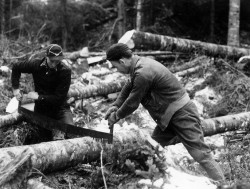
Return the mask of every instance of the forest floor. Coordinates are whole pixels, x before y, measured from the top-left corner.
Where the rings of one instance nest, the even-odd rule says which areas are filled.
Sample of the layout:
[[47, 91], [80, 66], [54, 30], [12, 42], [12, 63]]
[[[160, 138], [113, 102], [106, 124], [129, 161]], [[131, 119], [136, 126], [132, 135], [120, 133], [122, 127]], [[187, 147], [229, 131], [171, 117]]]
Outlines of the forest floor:
[[[190, 97], [196, 102], [202, 120], [203, 119], [249, 111], [250, 85], [249, 78], [244, 76], [234, 69], [233, 70], [234, 63], [229, 61], [226, 65], [219, 59], [214, 61], [214, 64], [205, 68], [203, 67], [195, 73], [179, 78], [189, 93]], [[230, 185], [237, 183], [250, 183], [250, 134], [248, 130], [243, 131], [228, 132], [205, 138], [206, 143], [210, 146], [213, 156], [223, 169], [227, 180], [227, 184]], [[45, 175], [39, 172], [33, 173], [36, 177], [49, 186], [53, 188], [68, 189], [100, 188], [104, 188], [102, 179], [99, 168], [100, 166], [99, 162], [92, 162], [89, 164], [80, 164], [74, 167], [58, 172]], [[108, 108], [115, 99], [118, 94], [114, 94], [103, 97], [100, 96], [76, 101], [70, 106], [73, 113], [75, 125], [80, 126], [87, 126], [93, 129], [101, 127], [107, 130], [107, 121], [103, 119], [105, 113]], [[39, 142], [37, 139], [36, 129], [29, 128], [37, 128], [27, 123], [23, 122], [17, 125], [13, 125], [7, 128], [1, 129], [0, 142], [0, 147], [4, 147], [29, 144]], [[142, 177], [130, 172], [117, 172], [115, 177], [113, 173], [106, 177], [108, 188], [151, 188], [150, 186], [142, 187], [137, 183]], [[134, 113], [116, 124], [115, 128], [132, 126], [153, 129], [155, 124], [145, 109], [140, 106]], [[177, 153], [176, 157], [179, 163], [187, 172], [191, 172], [196, 175], [207, 175], [190, 156], [181, 143], [169, 147], [174, 149]], [[83, 77], [89, 81], [85, 85], [92, 84], [105, 80], [116, 79], [122, 76], [116, 73], [104, 75], [98, 77], [91, 74], [81, 73], [77, 72], [77, 67], [73, 68], [72, 85], [76, 83], [78, 77]], [[0, 92], [0, 103], [1, 115], [5, 114], [4, 109], [12, 96], [10, 81], [10, 77], [0, 76], [1, 91]], [[15, 138], [11, 137], [16, 129], [27, 127], [31, 135], [26, 135], [26, 139], [20, 139], [19, 142], [10, 140]], [[22, 90], [26, 93], [32, 90], [33, 86], [31, 76], [22, 76], [21, 85]], [[111, 69], [105, 65], [97, 65], [90, 68], [88, 73], [104, 72]], [[6, 144], [6, 138], [8, 138], [8, 142]]]

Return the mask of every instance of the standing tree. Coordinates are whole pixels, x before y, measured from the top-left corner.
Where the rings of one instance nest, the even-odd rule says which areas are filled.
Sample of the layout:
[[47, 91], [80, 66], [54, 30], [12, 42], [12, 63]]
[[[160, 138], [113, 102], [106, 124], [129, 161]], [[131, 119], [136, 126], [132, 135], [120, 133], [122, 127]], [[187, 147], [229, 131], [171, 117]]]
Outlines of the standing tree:
[[5, 0], [1, 0], [0, 12], [0, 16], [1, 28], [1, 35], [4, 35], [5, 29], [5, 17], [4, 10], [5, 4]]
[[126, 10], [124, 2], [124, 0], [118, 0], [117, 8], [118, 10], [118, 19], [117, 17], [118, 25], [118, 38], [119, 38], [124, 34], [126, 29], [125, 30], [126, 16], [125, 10]]
[[8, 25], [9, 23], [8, 30], [11, 31], [11, 20], [12, 14], [13, 4], [12, 0], [9, 0], [9, 20]]
[[67, 46], [67, 39], [68, 35], [67, 26], [67, 0], [61, 0], [62, 16], [62, 45], [64, 50], [66, 50]]
[[136, 30], [140, 31], [142, 26], [143, 13], [142, 9], [142, 5], [144, 0], [137, 0], [137, 8], [136, 23]]
[[210, 42], [214, 42], [214, 33], [215, 19], [215, 3], [214, 1], [216, 0], [211, 0], [210, 16]]
[[240, 20], [239, 22], [240, 5], [240, 0], [230, 0], [229, 8], [229, 12], [228, 29], [228, 33], [227, 44], [233, 46], [239, 46], [239, 28]]

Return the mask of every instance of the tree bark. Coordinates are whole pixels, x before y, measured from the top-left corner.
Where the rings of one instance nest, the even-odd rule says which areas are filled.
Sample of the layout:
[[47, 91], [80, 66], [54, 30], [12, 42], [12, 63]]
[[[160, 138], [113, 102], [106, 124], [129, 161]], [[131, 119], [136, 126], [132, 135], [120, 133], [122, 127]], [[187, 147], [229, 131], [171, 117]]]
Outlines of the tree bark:
[[211, 136], [216, 134], [223, 133], [229, 131], [234, 131], [240, 129], [246, 129], [247, 125], [249, 124], [250, 112], [245, 112], [237, 114], [223, 116], [209, 119], [206, 119], [201, 122], [205, 137], [206, 136]]
[[111, 93], [119, 92], [124, 84], [125, 84], [127, 80], [126, 79], [122, 79], [120, 80], [107, 83], [103, 83], [95, 85], [87, 85], [86, 87], [82, 88], [70, 88], [68, 95], [69, 97], [82, 98], [87, 98], [95, 96], [103, 96], [107, 95]]
[[[27, 146], [19, 146], [1, 149], [0, 158], [2, 160], [4, 160], [0, 162], [0, 167], [5, 167], [9, 164], [14, 160], [18, 163], [21, 162], [16, 160], [24, 151], [28, 151], [31, 158], [31, 166], [43, 172], [51, 172], [64, 169], [76, 165], [80, 163], [85, 163], [93, 161], [100, 157], [100, 153], [103, 148], [106, 150], [112, 148], [112, 145], [105, 145], [102, 147], [100, 143], [88, 137], [84, 137], [82, 138], [78, 138], [66, 140], [58, 141], [48, 142]], [[204, 131], [205, 136], [208, 136], [219, 133], [239, 129], [246, 129], [249, 123], [250, 112], [246, 112], [238, 114], [220, 117], [209, 119], [202, 121], [202, 124]], [[127, 143], [133, 143], [135, 141], [141, 142], [138, 144], [146, 144], [148, 141], [155, 149], [158, 144], [149, 137], [148, 131], [137, 127], [131, 129], [121, 128], [115, 130], [114, 137], [114, 144], [119, 145], [123, 145]], [[165, 160], [164, 160], [168, 168], [177, 166], [174, 161], [174, 157], [170, 156], [166, 156]], [[157, 151], [161, 151], [160, 147]]]
[[5, 0], [1, 0], [0, 13], [0, 22], [1, 30], [0, 34], [3, 36], [5, 32]]
[[5, 126], [9, 126], [20, 122], [24, 120], [22, 119], [24, 119], [22, 115], [17, 112], [16, 112], [12, 114], [2, 115], [0, 117], [0, 128]]
[[144, 8], [142, 8], [143, 2], [145, 0], [137, 0], [137, 7], [136, 22], [136, 29], [137, 31], [141, 31], [142, 25], [143, 13], [142, 9]]
[[68, 49], [67, 48], [67, 40], [68, 34], [67, 27], [68, 29], [67, 24], [67, 0], [61, 0], [62, 17], [62, 22], [61, 20], [62, 26], [62, 45], [64, 50]]
[[8, 30], [11, 31], [11, 26], [12, 14], [13, 4], [13, 0], [8, 0], [10, 1], [9, 4], [9, 24], [8, 22], [9, 26]]
[[173, 51], [189, 53], [196, 52], [210, 56], [216, 56], [234, 58], [240, 58], [241, 56], [250, 55], [250, 49], [240, 48], [230, 46], [220, 45], [198, 41], [191, 40], [160, 35], [132, 30], [126, 32], [119, 41], [120, 43], [124, 43], [128, 45], [132, 49], [146, 49], [166, 51]]
[[125, 33], [126, 29], [125, 30], [126, 16], [125, 11], [126, 9], [125, 5], [124, 0], [118, 0], [117, 8], [118, 10], [118, 18], [119, 20], [117, 24], [118, 28], [118, 39]]
[[[115, 146], [119, 145], [123, 146], [127, 144], [132, 144], [132, 142], [136, 141], [140, 144], [145, 146], [149, 149], [153, 147], [156, 153], [154, 157], [158, 159], [158, 164], [161, 160], [161, 162], [158, 166], [165, 170], [170, 177], [167, 178], [172, 179], [168, 186], [171, 186], [171, 183], [175, 181], [173, 177], [182, 174], [186, 175], [181, 179], [186, 183], [195, 184], [197, 180], [200, 185], [204, 185], [205, 189], [207, 184], [211, 184], [206, 177], [197, 177], [189, 175], [180, 171], [176, 172], [179, 166], [174, 161], [174, 153], [166, 151], [162, 148], [147, 134], [145, 134], [138, 129], [140, 128], [135, 128], [131, 130], [126, 130], [125, 128], [120, 131], [122, 136], [115, 139], [116, 145], [104, 145], [102, 148], [101, 144], [89, 138], [78, 138], [60, 141], [47, 142], [34, 145], [27, 146], [23, 146], [8, 148], [3, 148], [1, 152], [0, 157], [3, 161], [0, 162], [1, 167], [6, 167], [15, 168], [16, 163], [20, 164], [20, 155], [27, 151], [27, 155], [23, 158], [21, 158], [22, 164], [26, 163], [28, 168], [32, 167], [39, 170], [43, 172], [53, 172], [58, 170], [62, 170], [80, 163], [84, 163], [93, 161], [100, 158], [100, 154], [103, 149], [107, 150], [115, 148]], [[140, 170], [135, 170], [136, 174], [138, 174]], [[119, 151], [119, 153], [125, 153], [124, 151]], [[201, 182], [201, 179], [207, 180]], [[9, 165], [14, 164], [14, 167]], [[146, 173], [146, 171], [140, 171]], [[27, 159], [30, 161], [25, 161]], [[16, 162], [15, 164], [12, 162]]]
[[24, 151], [29, 151], [31, 156], [31, 161], [32, 167], [37, 169], [43, 172], [51, 172], [64, 169], [75, 165], [79, 163], [90, 162], [95, 159], [99, 157], [99, 152], [100, 154], [101, 147], [97, 142], [92, 139], [88, 137], [78, 138], [66, 140], [56, 141], [50, 142], [46, 142], [38, 144], [26, 146], [19, 146], [7, 148], [2, 148], [1, 150], [0, 159], [4, 161], [0, 162], [1, 166], [2, 167], [6, 166], [12, 160]]
[[228, 32], [227, 45], [234, 46], [239, 46], [239, 30], [240, 22], [239, 18], [240, 12], [240, 0], [230, 0], [229, 3], [229, 10], [228, 27]]

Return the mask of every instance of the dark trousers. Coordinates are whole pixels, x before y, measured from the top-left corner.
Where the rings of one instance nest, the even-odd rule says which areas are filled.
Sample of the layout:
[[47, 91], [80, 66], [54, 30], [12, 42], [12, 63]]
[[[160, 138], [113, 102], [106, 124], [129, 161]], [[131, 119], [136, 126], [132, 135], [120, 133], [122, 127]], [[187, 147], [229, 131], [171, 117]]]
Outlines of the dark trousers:
[[[72, 114], [69, 106], [64, 106], [56, 109], [56, 110], [53, 108], [47, 108], [49, 107], [43, 108], [44, 107], [35, 106], [35, 107], [34, 111], [43, 115], [47, 116], [63, 123], [74, 125], [73, 119], [73, 115]], [[46, 140], [52, 140], [64, 139], [65, 137], [65, 133], [55, 130], [54, 131], [50, 131], [45, 129], [41, 129], [42, 134], [45, 135]]]
[[163, 131], [157, 125], [151, 137], [163, 146], [163, 147], [168, 145], [173, 144], [178, 140], [180, 140], [186, 148], [191, 156], [205, 169], [209, 176], [214, 180], [224, 180], [224, 174], [219, 166], [211, 156], [209, 147], [204, 143], [204, 137], [196, 105], [191, 101], [182, 108], [175, 113], [171, 119], [169, 124], [167, 128]]

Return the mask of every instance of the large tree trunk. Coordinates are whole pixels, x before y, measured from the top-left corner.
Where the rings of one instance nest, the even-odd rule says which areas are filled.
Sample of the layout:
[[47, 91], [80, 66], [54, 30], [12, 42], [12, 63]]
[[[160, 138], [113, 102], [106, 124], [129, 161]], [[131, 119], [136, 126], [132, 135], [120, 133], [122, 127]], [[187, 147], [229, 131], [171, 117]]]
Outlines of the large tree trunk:
[[67, 24], [67, 0], [61, 0], [62, 17], [62, 22], [61, 20], [62, 28], [62, 46], [65, 51], [67, 48], [67, 40], [68, 34], [67, 27], [68, 29]]
[[[158, 166], [162, 169], [164, 169], [169, 176], [166, 178], [175, 179], [170, 177], [175, 177], [180, 174], [184, 174], [180, 170], [178, 174], [175, 173], [180, 165], [175, 164], [174, 159], [174, 153], [169, 153], [165, 151], [160, 147], [158, 147], [148, 134], [145, 134], [136, 128], [132, 130], [126, 130], [120, 131], [121, 137], [117, 138], [115, 142], [118, 144], [114, 145], [107, 145], [101, 146], [102, 144], [88, 138], [77, 138], [68, 140], [43, 143], [29, 146], [24, 146], [8, 148], [1, 149], [0, 159], [4, 160], [0, 162], [1, 168], [16, 168], [15, 164], [20, 164], [18, 160], [22, 160], [22, 164], [26, 163], [28, 165], [27, 168], [32, 167], [44, 172], [51, 172], [64, 169], [75, 165], [81, 163], [90, 162], [100, 158], [100, 154], [102, 151], [113, 149], [118, 145], [124, 146], [125, 145], [132, 144], [136, 140], [140, 146], [144, 145], [143, 146], [148, 149], [155, 148], [155, 153], [154, 157], [158, 159], [158, 165], [160, 161], [162, 162]], [[196, 181], [198, 181], [200, 185], [204, 185], [203, 188], [208, 184], [213, 184], [208, 182], [208, 178], [203, 184], [200, 177], [189, 176], [193, 178], [189, 180], [188, 174], [184, 173], [185, 177], [181, 178], [187, 185], [187, 180], [191, 184], [196, 184]], [[126, 152], [123, 152], [127, 150], [117, 152], [126, 154], [133, 153], [133, 149]], [[26, 152], [28, 154], [23, 158], [20, 159], [20, 154]], [[141, 170], [136, 170], [137, 174], [139, 175], [138, 171]], [[168, 186], [171, 186], [171, 183], [168, 183]], [[161, 159], [159, 155], [162, 155]], [[32, 159], [28, 159], [29, 156]], [[140, 171], [146, 173], [146, 171]], [[30, 161], [25, 161], [27, 159]], [[154, 152], [153, 150], [150, 152]], [[13, 172], [15, 173], [15, 169]]]
[[223, 133], [229, 131], [234, 131], [240, 129], [246, 129], [247, 125], [249, 124], [250, 112], [244, 112], [242, 113], [236, 114], [219, 117], [208, 119], [206, 119], [201, 122], [205, 137], [206, 136], [211, 136], [219, 133]]
[[28, 146], [19, 146], [7, 148], [1, 148], [0, 158], [3, 162], [0, 162], [1, 166], [2, 167], [6, 166], [14, 157], [16, 157], [24, 151], [28, 150], [31, 155], [31, 163], [33, 167], [41, 171], [48, 172], [52, 172], [58, 170], [64, 169], [68, 167], [73, 166], [79, 163], [90, 162], [98, 157], [101, 150], [101, 146], [97, 142], [92, 139], [88, 137], [78, 138], [66, 140], [47, 142], [42, 143]]
[[132, 50], [132, 48], [137, 49], [149, 49], [154, 50], [173, 51], [189, 53], [194, 52], [199, 52], [199, 53], [211, 56], [229, 57], [236, 58], [240, 58], [241, 56], [250, 55], [250, 49], [240, 48], [230, 46], [220, 45], [198, 41], [191, 40], [160, 35], [132, 30], [126, 32], [119, 41], [120, 43], [124, 43], [128, 45]]
[[9, 24], [8, 22], [9, 25], [8, 30], [11, 31], [11, 26], [12, 14], [13, 0], [9, 0]]
[[[9, 156], [16, 156], [20, 153], [25, 149], [29, 147], [32, 154], [32, 165], [36, 168], [42, 171], [53, 171], [61, 169], [65, 169], [67, 167], [75, 165], [81, 162], [86, 162], [90, 158], [95, 159], [97, 154], [100, 152], [101, 148], [96, 141], [91, 139], [88, 137], [84, 137], [82, 138], [78, 138], [67, 140], [58, 141], [42, 143], [34, 145], [28, 146], [20, 146], [8, 148], [2, 148], [1, 150], [0, 159], [7, 161], [13, 159]], [[206, 119], [201, 122], [205, 137], [206, 136], [210, 136], [216, 134], [239, 129], [245, 129], [249, 123], [250, 112], [246, 112], [238, 114], [223, 116], [210, 119]], [[135, 131], [125, 130], [121, 128], [118, 130], [114, 129], [114, 142], [124, 141], [143, 140], [139, 138]], [[144, 131], [147, 132], [152, 132], [150, 131]], [[91, 157], [87, 156], [91, 155]]]
[[125, 30], [126, 16], [126, 9], [125, 5], [124, 0], [118, 0], [117, 4], [118, 14], [118, 21], [117, 25], [118, 29], [118, 39], [125, 33], [126, 29]]
[[103, 83], [94, 85], [88, 85], [83, 88], [84, 87], [74, 88], [70, 88], [68, 95], [69, 97], [82, 98], [87, 98], [95, 96], [105, 96], [111, 93], [119, 92], [127, 80], [126, 79], [123, 79], [119, 80], [107, 83]]
[[9, 126], [20, 122], [23, 120], [23, 116], [17, 112], [16, 112], [12, 114], [2, 115], [0, 117], [0, 128], [5, 126]]
[[239, 30], [240, 22], [239, 18], [240, 12], [240, 0], [230, 0], [229, 6], [229, 10], [228, 27], [228, 32], [227, 45], [234, 46], [239, 46]]
[[[175, 163], [175, 153], [173, 153], [169, 150], [165, 151], [150, 137], [148, 131], [136, 127], [132, 130], [122, 127], [118, 130], [115, 129], [114, 138], [114, 145], [105, 145], [102, 147], [100, 143], [88, 137], [42, 143], [28, 146], [19, 146], [1, 149], [0, 158], [1, 159], [0, 166], [4, 171], [0, 171], [0, 181], [4, 181], [10, 177], [14, 177], [20, 166], [29, 169], [32, 167], [44, 172], [52, 172], [70, 167], [81, 163], [85, 163], [95, 161], [100, 158], [100, 154], [102, 150], [106, 151], [110, 151], [113, 147], [123, 145], [135, 143], [136, 140], [140, 146], [144, 146], [149, 143], [154, 149], [158, 149], [154, 152], [158, 155], [165, 155], [160, 157], [165, 157], [159, 160], [163, 161], [160, 168], [164, 168], [170, 177], [169, 178], [170, 186], [172, 182], [176, 184], [173, 179], [179, 176], [191, 185], [196, 182], [200, 182], [200, 180], [180, 171], [178, 171], [179, 165]], [[210, 127], [210, 129], [204, 129], [205, 136], [211, 135], [219, 132], [223, 132], [238, 129], [245, 129], [249, 124], [249, 120], [250, 112], [215, 118], [202, 121], [203, 127]], [[20, 154], [22, 154], [27, 151], [27, 155], [20, 159]], [[207, 180], [203, 183], [205, 188]], [[7, 171], [11, 169], [11, 172]]]
[[0, 11], [0, 25], [1, 29], [0, 34], [1, 35], [3, 36], [5, 31], [5, 0], [1, 0], [0, 4], [1, 2]]
[[143, 14], [143, 10], [142, 12], [143, 6], [142, 8], [144, 0], [137, 0], [137, 7], [136, 22], [136, 30], [139, 31], [141, 30], [142, 26]]

